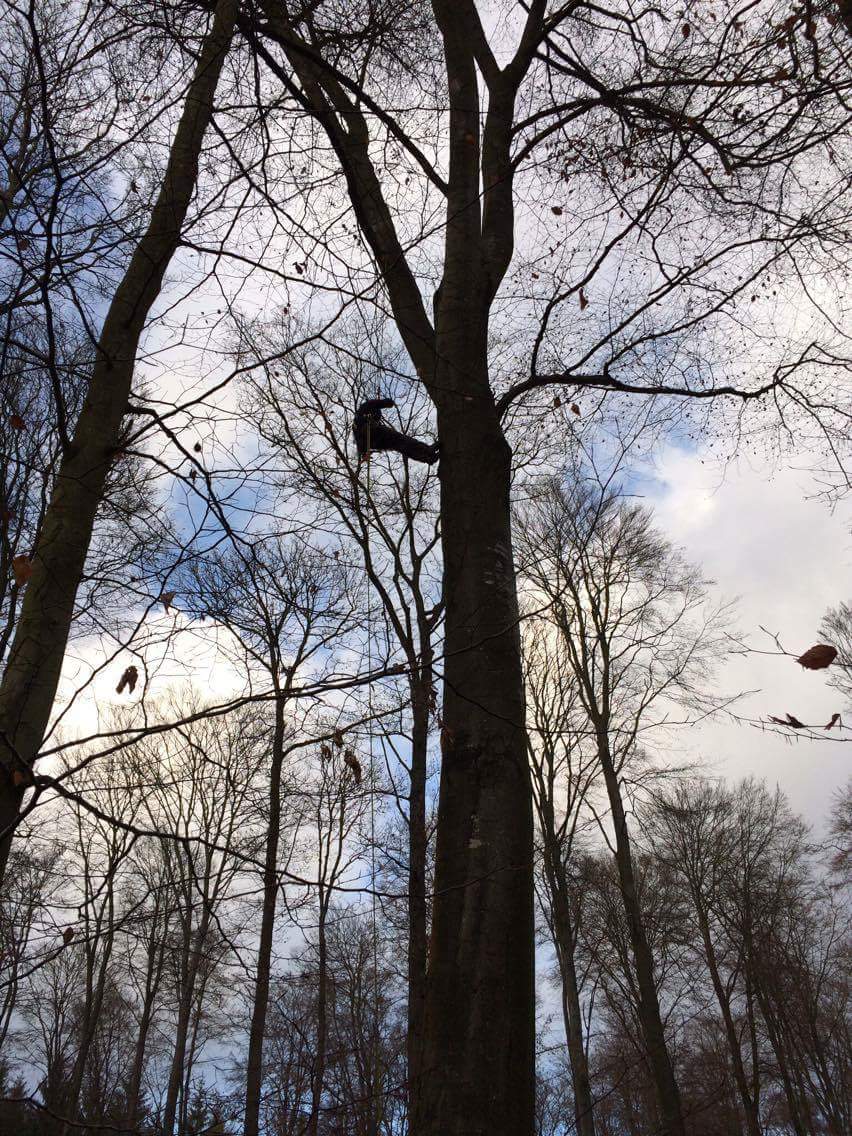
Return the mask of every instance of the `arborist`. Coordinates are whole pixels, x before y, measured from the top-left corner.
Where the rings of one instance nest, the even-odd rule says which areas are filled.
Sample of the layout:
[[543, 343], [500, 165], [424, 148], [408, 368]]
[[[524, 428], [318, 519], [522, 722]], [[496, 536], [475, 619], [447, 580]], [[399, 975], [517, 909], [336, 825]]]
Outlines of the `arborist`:
[[439, 458], [439, 443], [430, 444], [408, 436], [389, 426], [382, 418], [382, 410], [389, 409], [396, 405], [393, 399], [377, 398], [364, 401], [356, 409], [353, 424], [353, 432], [360, 460], [369, 457], [370, 451], [396, 451], [411, 460], [432, 465]]

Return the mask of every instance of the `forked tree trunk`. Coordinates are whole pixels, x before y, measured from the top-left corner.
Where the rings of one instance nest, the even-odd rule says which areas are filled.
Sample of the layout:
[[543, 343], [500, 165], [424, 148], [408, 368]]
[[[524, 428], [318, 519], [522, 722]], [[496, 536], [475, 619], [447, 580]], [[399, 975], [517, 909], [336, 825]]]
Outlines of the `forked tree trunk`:
[[213, 112], [213, 99], [231, 39], [239, 0], [218, 0], [210, 31], [204, 41], [173, 142], [162, 185], [146, 230], [111, 301], [102, 329], [85, 400], [73, 436], [62, 461], [40, 533], [0, 693], [0, 881], [26, 785], [49, 721], [73, 614], [75, 600], [89, 549], [96, 515], [102, 501], [107, 474], [119, 443], [122, 420], [126, 413], [136, 355], [145, 320], [160, 291], [167, 266], [177, 247], [197, 178], [202, 143]]
[[532, 1136], [534, 1121], [533, 832], [517, 602], [510, 519], [511, 454], [501, 428], [488, 373], [488, 312], [513, 254], [512, 125], [516, 92], [533, 58], [545, 10], [544, 0], [532, 0], [518, 52], [505, 68], [486, 63], [489, 99], [483, 127], [475, 50], [485, 39], [474, 3], [432, 0], [444, 50], [450, 112], [444, 269], [432, 327], [373, 164], [369, 126], [359, 104], [285, 19], [279, 4], [264, 0], [264, 34], [274, 38], [288, 55], [287, 69], [264, 46], [257, 28], [246, 19], [240, 25], [258, 53], [289, 90], [298, 75], [303, 100], [323, 126], [344, 171], [355, 214], [376, 258], [403, 342], [436, 407], [441, 448], [441, 523], [446, 611], [442, 756], [433, 916], [417, 1097], [411, 1116], [411, 1136]]

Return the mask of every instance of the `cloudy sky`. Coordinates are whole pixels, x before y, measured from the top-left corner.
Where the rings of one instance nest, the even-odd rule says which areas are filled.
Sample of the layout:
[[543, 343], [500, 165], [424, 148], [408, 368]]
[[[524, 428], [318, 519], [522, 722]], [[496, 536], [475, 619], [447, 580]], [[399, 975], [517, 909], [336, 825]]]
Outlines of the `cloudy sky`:
[[[791, 460], [781, 472], [761, 466], [731, 465], [723, 471], [713, 462], [702, 463], [701, 455], [668, 448], [657, 459], [658, 484], [652, 500], [661, 526], [716, 583], [723, 597], [738, 598], [739, 626], [755, 650], [774, 652], [774, 644], [761, 628], [778, 635], [785, 649], [799, 654], [818, 640], [818, 626], [826, 609], [850, 598], [850, 567], [852, 563], [852, 507], [846, 501], [832, 509], [816, 493], [811, 476], [794, 468], [802, 463]], [[718, 773], [732, 779], [753, 774], [781, 787], [795, 808], [819, 828], [835, 791], [852, 773], [852, 734], [820, 742], [792, 740], [780, 734], [727, 720], [706, 724], [690, 732], [689, 749], [713, 766]], [[825, 672], [806, 672], [788, 658], [756, 653], [730, 661], [722, 677], [727, 691], [757, 690], [737, 706], [737, 713], [754, 719], [790, 712], [807, 723], [826, 723], [835, 711], [845, 711], [842, 699], [826, 682]]]

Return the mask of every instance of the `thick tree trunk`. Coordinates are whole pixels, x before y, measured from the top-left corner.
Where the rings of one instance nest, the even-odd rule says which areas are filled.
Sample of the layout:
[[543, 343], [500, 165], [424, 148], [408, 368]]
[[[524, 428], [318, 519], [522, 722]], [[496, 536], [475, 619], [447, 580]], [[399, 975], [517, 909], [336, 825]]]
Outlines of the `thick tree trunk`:
[[250, 1029], [247, 1066], [244, 1136], [258, 1136], [262, 1079], [263, 1048], [269, 995], [272, 949], [277, 900], [278, 882], [277, 871], [281, 821], [281, 784], [285, 738], [284, 699], [279, 697], [276, 702], [269, 793], [269, 813], [263, 879], [263, 907], [256, 970], [254, 1001]]
[[[510, 520], [511, 455], [500, 426], [488, 374], [488, 312], [513, 252], [512, 160], [514, 97], [533, 56], [544, 16], [544, 0], [533, 0], [519, 51], [506, 69], [488, 66], [489, 106], [483, 127], [474, 43], [485, 40], [473, 2], [432, 0], [444, 47], [450, 110], [444, 270], [433, 329], [370, 156], [370, 129], [360, 107], [284, 23], [269, 0], [265, 30], [282, 44], [312, 110], [325, 129], [342, 166], [356, 217], [370, 244], [387, 290], [399, 333], [437, 409], [441, 454], [441, 521], [446, 611], [443, 725], [435, 891], [418, 1094], [411, 1120], [412, 1136], [531, 1136], [534, 1130], [534, 1036], [533, 833], [517, 603]], [[246, 33], [273, 72], [289, 85], [292, 80], [247, 25]]]
[[179, 243], [189, 203], [196, 184], [201, 146], [213, 112], [213, 101], [222, 65], [230, 44], [239, 0], [219, 0], [210, 31], [205, 39], [172, 146], [162, 186], [148, 226], [115, 293], [104, 322], [83, 408], [63, 459], [39, 537], [0, 693], [0, 881], [2, 876], [27, 779], [48, 726], [74, 610], [74, 606], [110, 464], [114, 457], [127, 407], [138, 344], [147, 315], [160, 290], [165, 270]]
[[656, 1098], [661, 1121], [661, 1136], [685, 1136], [681, 1099], [665, 1036], [654, 977], [652, 957], [640, 908], [634, 873], [630, 840], [617, 775], [613, 766], [606, 735], [598, 737], [598, 750], [607, 790], [615, 834], [617, 866], [624, 909], [626, 914], [639, 994], [638, 1010], [644, 1043], [652, 1073]]
[[[412, 1129], [418, 1136], [525, 1136], [533, 1131], [534, 1077], [534, 1013], [532, 807], [524, 725], [524, 705], [509, 505], [510, 457], [487, 388], [478, 384], [481, 395], [444, 399], [438, 413], [441, 441], [442, 533], [447, 604], [442, 755], [435, 890], [422, 1067], [422, 1090]], [[459, 378], [445, 375], [445, 389]], [[484, 366], [484, 347], [477, 364]]]

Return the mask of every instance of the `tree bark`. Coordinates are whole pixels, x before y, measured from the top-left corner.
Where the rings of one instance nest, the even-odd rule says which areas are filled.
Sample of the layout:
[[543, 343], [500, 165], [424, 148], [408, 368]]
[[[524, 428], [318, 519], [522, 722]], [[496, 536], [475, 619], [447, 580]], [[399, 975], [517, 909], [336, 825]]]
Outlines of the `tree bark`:
[[316, 1047], [311, 1078], [311, 1109], [306, 1129], [306, 1136], [317, 1136], [319, 1129], [319, 1120], [322, 1097], [325, 1081], [328, 1024], [328, 958], [326, 933], [327, 897], [323, 896], [320, 901], [318, 940], [317, 1000], [316, 1011]]
[[[192, 1015], [192, 1008], [199, 968], [204, 955], [210, 924], [211, 910], [209, 904], [202, 898], [203, 907], [197, 931], [193, 935], [190, 925], [185, 925], [185, 937], [182, 946], [180, 992], [175, 1030], [175, 1042], [172, 1054], [163, 1113], [162, 1130], [165, 1136], [173, 1136], [179, 1100], [184, 1077], [188, 1038]], [[188, 911], [185, 917], [192, 918]]]
[[635, 967], [639, 998], [638, 1011], [649, 1062], [664, 1136], [685, 1136], [681, 1099], [665, 1036], [653, 971], [653, 961], [642, 918], [635, 879], [629, 835], [617, 776], [609, 749], [608, 739], [604, 733], [598, 737], [598, 751], [607, 790], [615, 834], [617, 867]]
[[[526, 749], [517, 608], [509, 515], [509, 454], [490, 399], [480, 394], [472, 407], [459, 397], [457, 406], [439, 415], [441, 440], [442, 528], [447, 602], [442, 757], [434, 903], [420, 1099], [411, 1130], [420, 1136], [498, 1134], [517, 1136], [532, 1131], [534, 1018], [532, 843], [532, 807]], [[467, 366], [483, 368], [483, 345]]]
[[102, 328], [84, 405], [60, 468], [34, 554], [32, 568], [0, 692], [0, 882], [28, 777], [48, 726], [74, 610], [76, 598], [108, 472], [119, 441], [122, 419], [126, 414], [136, 354], [144, 323], [161, 287], [167, 266], [180, 241], [182, 228], [197, 180], [201, 146], [213, 113], [213, 99], [232, 36], [239, 0], [218, 0], [210, 31], [205, 38], [174, 139], [161, 188], [148, 226], [113, 297]]
[[431, 681], [412, 684], [412, 740], [409, 797], [408, 931], [407, 1012], [407, 1031], [406, 1038], [409, 1110], [415, 1110], [421, 1087], [420, 1069], [422, 1054], [427, 965], [427, 925], [426, 880], [427, 843], [426, 826], [426, 780], [429, 726], [428, 691]]
[[277, 869], [281, 821], [281, 785], [284, 751], [285, 725], [283, 696], [276, 700], [269, 793], [269, 815], [263, 877], [263, 905], [255, 984], [255, 990], [250, 1029], [247, 1064], [244, 1136], [258, 1136], [263, 1069], [263, 1049], [269, 994], [272, 947], [277, 901], [278, 882]]
[[757, 1103], [749, 1090], [748, 1082], [736, 1029], [728, 997], [720, 974], [707, 914], [700, 894], [694, 889], [693, 902], [698, 918], [700, 931], [704, 947], [706, 964], [722, 1015], [734, 1076], [745, 1116], [746, 1125], [749, 1136], [761, 1136]]
[[579, 1136], [595, 1136], [594, 1106], [582, 1027], [582, 1014], [575, 961], [576, 935], [570, 909], [564, 870], [559, 849], [553, 848], [547, 834], [543, 834], [545, 849], [545, 868], [551, 900], [553, 929], [562, 988], [563, 1015], [571, 1069], [576, 1131]]
[[[301, 85], [300, 97], [325, 129], [343, 169], [356, 217], [376, 258], [402, 340], [437, 409], [440, 443], [441, 523], [446, 611], [442, 757], [432, 934], [425, 1003], [419, 1097], [411, 1117], [411, 1136], [530, 1136], [534, 1130], [534, 1008], [533, 833], [517, 601], [510, 518], [511, 452], [503, 434], [488, 376], [488, 311], [513, 253], [512, 121], [516, 91], [532, 59], [544, 16], [544, 0], [533, 0], [519, 50], [502, 71], [490, 55], [474, 3], [434, 0], [433, 8], [444, 45], [450, 112], [444, 269], [432, 327], [371, 159], [369, 130], [364, 114], [310, 47], [295, 35], [268, 0], [264, 32], [280, 42]], [[263, 46], [256, 30], [240, 23], [270, 69], [293, 91], [292, 77]], [[484, 62], [490, 100], [483, 128], [477, 67]]]

